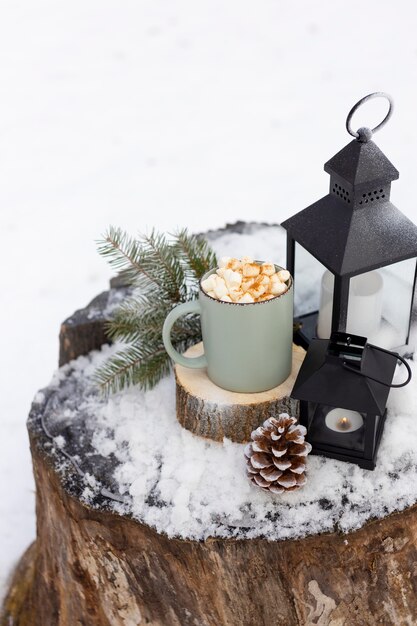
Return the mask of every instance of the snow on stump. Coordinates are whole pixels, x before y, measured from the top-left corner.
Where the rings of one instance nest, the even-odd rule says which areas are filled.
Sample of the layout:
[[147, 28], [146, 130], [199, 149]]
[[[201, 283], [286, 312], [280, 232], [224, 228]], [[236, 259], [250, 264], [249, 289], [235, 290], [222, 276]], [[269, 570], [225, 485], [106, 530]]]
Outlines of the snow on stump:
[[[220, 441], [225, 437], [236, 442], [249, 442], [251, 432], [270, 416], [284, 412], [291, 414], [297, 417], [299, 405], [297, 401], [289, 397], [306, 352], [298, 346], [293, 345], [293, 365], [291, 374], [283, 384], [270, 390], [259, 393], [237, 393], [221, 389], [208, 378], [206, 368], [192, 369], [179, 365], [175, 365], [177, 419], [183, 427], [197, 435]], [[186, 351], [185, 355], [192, 358], [199, 356], [203, 353], [203, 344], [199, 343]]]
[[[82, 356], [61, 368], [49, 386], [35, 396], [28, 423], [37, 493], [37, 539], [19, 563], [4, 605], [0, 626], [139, 626], [359, 626], [417, 624], [417, 484], [417, 430], [414, 412], [417, 378], [404, 390], [393, 390], [377, 468], [372, 472], [329, 459], [308, 457], [307, 485], [298, 491], [275, 497], [252, 486], [245, 475], [244, 444], [202, 438], [181, 427], [175, 414], [175, 377], [166, 377], [153, 391], [143, 392], [135, 388], [104, 399], [93, 384], [92, 376], [96, 368], [114, 349], [104, 345], [102, 351]], [[89, 316], [96, 324], [98, 312]]]

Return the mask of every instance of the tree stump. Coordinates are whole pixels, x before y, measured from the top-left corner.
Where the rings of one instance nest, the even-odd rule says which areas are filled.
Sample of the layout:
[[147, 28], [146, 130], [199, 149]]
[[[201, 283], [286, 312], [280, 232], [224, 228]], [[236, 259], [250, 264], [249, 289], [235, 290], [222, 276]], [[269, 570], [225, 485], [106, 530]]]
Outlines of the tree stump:
[[[122, 494], [117, 503], [106, 495], [115, 493], [114, 472], [123, 462], [112, 452], [101, 455], [90, 445], [95, 433], [94, 416], [88, 408], [93, 392], [84, 379], [92, 357], [82, 357], [82, 361], [67, 365], [49, 387], [37, 394], [28, 421], [28, 426], [37, 492], [37, 540], [25, 554], [15, 573], [0, 621], [1, 626], [272, 626], [401, 626], [417, 624], [417, 506], [413, 505], [379, 519], [370, 519], [358, 529], [346, 534], [341, 532], [339, 516], [346, 510], [352, 515], [358, 512], [358, 493], [351, 494], [348, 484], [337, 509], [329, 486], [323, 485], [327, 496], [312, 500], [295, 497], [286, 501], [279, 498], [268, 500], [269, 513], [256, 526], [245, 526], [244, 518], [236, 525], [219, 521], [218, 530], [204, 540], [180, 538], [155, 530], [146, 515], [140, 520]], [[311, 483], [326, 468], [337, 473], [351, 466], [316, 457], [312, 460]], [[333, 509], [324, 532], [318, 535], [316, 518]], [[61, 454], [60, 437], [65, 439], [65, 451], [77, 461], [80, 472]], [[147, 506], [156, 514], [163, 504], [147, 494]], [[293, 537], [291, 520], [306, 531], [298, 538]], [[254, 503], [267, 502], [255, 489], [248, 496]], [[101, 483], [91, 499], [85, 494], [94, 487], [94, 475]], [[222, 443], [204, 443], [217, 454], [222, 451]], [[238, 449], [240, 444], [231, 444], [222, 459]], [[285, 527], [289, 539], [275, 539]], [[76, 357], [77, 351], [70, 342], [66, 348]], [[394, 486], [400, 484], [401, 476], [391, 477]], [[360, 469], [365, 484], [370, 473]], [[184, 430], [185, 439], [198, 438]], [[409, 477], [415, 470], [410, 459]], [[263, 536], [258, 533], [261, 525], [265, 531]], [[219, 494], [225, 485], [217, 484]]]
[[[180, 365], [175, 365], [177, 419], [183, 427], [197, 435], [220, 441], [225, 437], [239, 443], [249, 441], [251, 432], [270, 416], [285, 412], [298, 417], [299, 403], [290, 397], [293, 386], [306, 352], [301, 347], [293, 345], [293, 363], [292, 372], [285, 382], [279, 386], [267, 391], [259, 393], [237, 393], [221, 389], [208, 378], [206, 368], [196, 369], [187, 368]], [[186, 351], [186, 355], [192, 357], [200, 356], [203, 352], [203, 344], [199, 343]]]

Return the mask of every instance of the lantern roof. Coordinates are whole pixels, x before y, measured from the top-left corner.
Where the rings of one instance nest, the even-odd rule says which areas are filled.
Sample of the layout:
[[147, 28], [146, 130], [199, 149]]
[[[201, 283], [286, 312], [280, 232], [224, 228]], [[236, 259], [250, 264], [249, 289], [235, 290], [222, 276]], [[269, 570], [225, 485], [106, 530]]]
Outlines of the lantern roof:
[[341, 150], [324, 165], [324, 170], [330, 174], [336, 174], [353, 186], [368, 184], [370, 185], [386, 183], [398, 179], [399, 175], [398, 171], [376, 144], [372, 141], [365, 142], [354, 139]]
[[[366, 96], [356, 103], [349, 113], [346, 122], [346, 127], [350, 135], [355, 138], [326, 163], [323, 169], [331, 175], [330, 193], [305, 209], [283, 222], [282, 226], [288, 231], [289, 238], [300, 244], [336, 276], [352, 276], [417, 256], [417, 227], [390, 202], [391, 182], [399, 177], [399, 172], [371, 139], [374, 132], [383, 127], [391, 116], [393, 108], [392, 98], [388, 94], [377, 92]], [[369, 100], [380, 96], [389, 101], [389, 110], [382, 122], [372, 129], [363, 127], [354, 132], [351, 125], [352, 116], [359, 107]]]
[[[374, 415], [380, 415], [384, 413], [390, 389], [389, 385], [392, 381], [397, 361], [393, 355], [382, 352], [368, 345], [365, 349], [361, 371], [366, 376], [361, 376], [356, 373], [344, 368], [341, 360], [328, 359], [327, 353], [330, 339], [313, 339], [302, 365], [291, 394], [293, 398], [304, 401], [310, 401], [330, 406], [353, 410]], [[367, 376], [381, 380], [385, 385], [365, 377]]]
[[333, 194], [329, 194], [282, 223], [291, 238], [301, 245], [335, 275], [355, 275], [417, 256], [417, 227], [388, 200], [375, 202], [359, 209], [355, 209]]

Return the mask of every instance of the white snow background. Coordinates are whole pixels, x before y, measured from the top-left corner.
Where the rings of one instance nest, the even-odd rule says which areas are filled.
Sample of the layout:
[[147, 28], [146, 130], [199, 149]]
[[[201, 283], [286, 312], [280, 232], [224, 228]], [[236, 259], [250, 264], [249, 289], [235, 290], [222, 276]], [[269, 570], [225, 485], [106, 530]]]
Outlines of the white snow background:
[[[107, 286], [110, 271], [96, 253], [94, 241], [111, 222], [133, 232], [155, 226], [166, 231], [185, 225], [196, 232], [238, 219], [280, 222], [327, 192], [328, 179], [322, 164], [349, 141], [343, 124], [351, 104], [370, 91], [385, 90], [395, 95], [396, 107], [391, 123], [374, 138], [402, 174], [393, 187], [392, 200], [409, 216], [417, 221], [415, 191], [417, 136], [416, 106], [417, 102], [417, 6], [410, 0], [394, 5], [387, 0], [336, 2], [233, 1], [191, 0], [74, 1], [70, 3], [34, 0], [3, 0], [0, 10], [0, 269], [2, 359], [0, 363], [1, 398], [0, 477], [0, 590], [13, 565], [35, 534], [33, 484], [25, 425], [29, 405], [37, 389], [47, 384], [57, 363], [59, 323]], [[385, 109], [377, 100], [356, 116], [355, 127], [378, 122]]]

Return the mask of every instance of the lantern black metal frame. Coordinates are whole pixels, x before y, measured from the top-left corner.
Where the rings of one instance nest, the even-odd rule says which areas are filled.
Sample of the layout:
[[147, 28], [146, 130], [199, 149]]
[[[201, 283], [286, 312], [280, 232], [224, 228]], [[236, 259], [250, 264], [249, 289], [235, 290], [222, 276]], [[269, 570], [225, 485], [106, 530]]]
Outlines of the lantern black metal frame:
[[[354, 463], [365, 469], [374, 470], [376, 463], [376, 459], [386, 417], [386, 404], [397, 363], [398, 355], [368, 344], [366, 338], [340, 333], [333, 333], [330, 339], [314, 339], [311, 343], [292, 392], [292, 397], [300, 401], [300, 421], [307, 429], [307, 437], [312, 446], [312, 453]], [[352, 433], [338, 432], [329, 429], [325, 424], [326, 413], [333, 408], [356, 411], [363, 416], [363, 425], [360, 430]], [[405, 384], [410, 380], [411, 373], [406, 363], [409, 376]]]
[[[390, 109], [386, 118], [375, 130], [382, 126], [391, 114], [392, 101], [386, 94], [377, 93], [362, 99], [349, 113], [347, 124], [349, 132], [357, 137], [325, 164], [324, 169], [330, 176], [330, 189], [328, 194], [310, 206], [283, 222], [282, 226], [287, 230], [287, 267], [294, 277], [294, 287], [297, 291], [297, 276], [295, 270], [295, 244], [299, 244], [334, 275], [333, 307], [331, 331], [346, 331], [350, 281], [352, 277], [397, 263], [417, 256], [417, 227], [390, 202], [391, 182], [399, 177], [399, 172], [376, 145], [370, 139], [373, 132], [369, 129], [361, 129], [355, 134], [350, 129], [350, 116], [361, 103], [375, 95], [388, 97], [390, 101]], [[317, 311], [295, 319], [299, 343], [306, 348], [316, 333]], [[408, 343], [413, 301], [417, 273], [415, 271], [406, 343]]]

